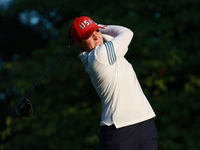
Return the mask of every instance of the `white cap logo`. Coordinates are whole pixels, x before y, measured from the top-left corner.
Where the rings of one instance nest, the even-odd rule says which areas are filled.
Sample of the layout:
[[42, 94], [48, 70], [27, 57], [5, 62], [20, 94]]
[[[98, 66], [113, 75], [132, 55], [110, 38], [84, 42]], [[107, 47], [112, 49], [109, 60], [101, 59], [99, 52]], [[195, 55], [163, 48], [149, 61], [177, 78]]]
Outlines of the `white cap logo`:
[[95, 23], [89, 19], [88, 20], [84, 20], [81, 24], [78, 25], [82, 28], [80, 29], [85, 29], [87, 25], [88, 27], [89, 25]]

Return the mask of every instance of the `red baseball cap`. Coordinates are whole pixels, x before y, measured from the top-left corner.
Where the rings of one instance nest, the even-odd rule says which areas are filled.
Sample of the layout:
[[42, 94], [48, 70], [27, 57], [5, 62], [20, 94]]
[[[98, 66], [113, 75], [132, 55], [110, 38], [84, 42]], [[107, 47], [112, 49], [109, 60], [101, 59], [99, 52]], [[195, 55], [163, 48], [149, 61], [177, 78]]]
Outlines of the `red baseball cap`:
[[80, 16], [82, 17], [77, 17], [73, 22], [70, 28], [70, 33], [74, 41], [77, 41], [78, 39], [82, 39], [84, 40], [89, 38], [94, 31], [100, 28], [104, 28], [100, 26], [99, 26], [90, 18], [86, 16]]

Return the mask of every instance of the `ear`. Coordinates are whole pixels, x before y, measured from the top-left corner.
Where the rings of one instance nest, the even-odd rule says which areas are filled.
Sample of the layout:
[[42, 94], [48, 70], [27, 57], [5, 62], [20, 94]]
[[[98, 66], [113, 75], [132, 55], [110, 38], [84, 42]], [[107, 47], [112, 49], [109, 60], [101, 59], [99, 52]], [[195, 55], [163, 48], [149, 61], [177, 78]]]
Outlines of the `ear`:
[[83, 43], [79, 41], [75, 41], [76, 43], [79, 47], [83, 47], [82, 44]]

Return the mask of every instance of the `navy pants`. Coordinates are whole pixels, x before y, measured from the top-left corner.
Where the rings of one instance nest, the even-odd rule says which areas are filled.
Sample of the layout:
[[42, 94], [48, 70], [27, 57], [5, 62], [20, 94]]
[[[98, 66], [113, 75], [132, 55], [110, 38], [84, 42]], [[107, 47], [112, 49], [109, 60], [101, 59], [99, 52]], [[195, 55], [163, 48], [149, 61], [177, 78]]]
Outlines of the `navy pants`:
[[114, 124], [110, 126], [100, 126], [100, 134], [99, 139], [100, 141], [99, 150], [157, 150], [158, 141], [158, 137], [157, 132], [153, 119], [152, 119], [139, 123], [116, 129], [116, 126], [115, 128]]

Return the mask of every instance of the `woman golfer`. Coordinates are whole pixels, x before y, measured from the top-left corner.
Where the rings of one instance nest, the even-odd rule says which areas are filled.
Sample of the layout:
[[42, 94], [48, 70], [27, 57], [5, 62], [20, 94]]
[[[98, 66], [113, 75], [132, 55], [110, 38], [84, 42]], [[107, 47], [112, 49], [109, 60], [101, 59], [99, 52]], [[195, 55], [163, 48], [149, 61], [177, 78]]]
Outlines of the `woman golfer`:
[[[76, 18], [73, 22], [70, 29], [70, 33], [73, 39], [81, 49], [81, 53], [78, 56], [85, 67], [85, 71], [89, 74], [92, 83], [101, 100], [102, 106], [102, 110], [100, 126], [99, 147], [100, 150], [157, 150], [157, 145], [158, 137], [156, 128], [153, 119], [155, 114], [143, 92], [139, 83], [132, 65], [126, 60], [124, 56], [126, 53], [133, 36], [133, 32], [129, 29], [121, 26], [113, 25], [98, 25], [90, 18], [86, 16], [82, 16]], [[104, 37], [105, 42], [102, 41]]]

